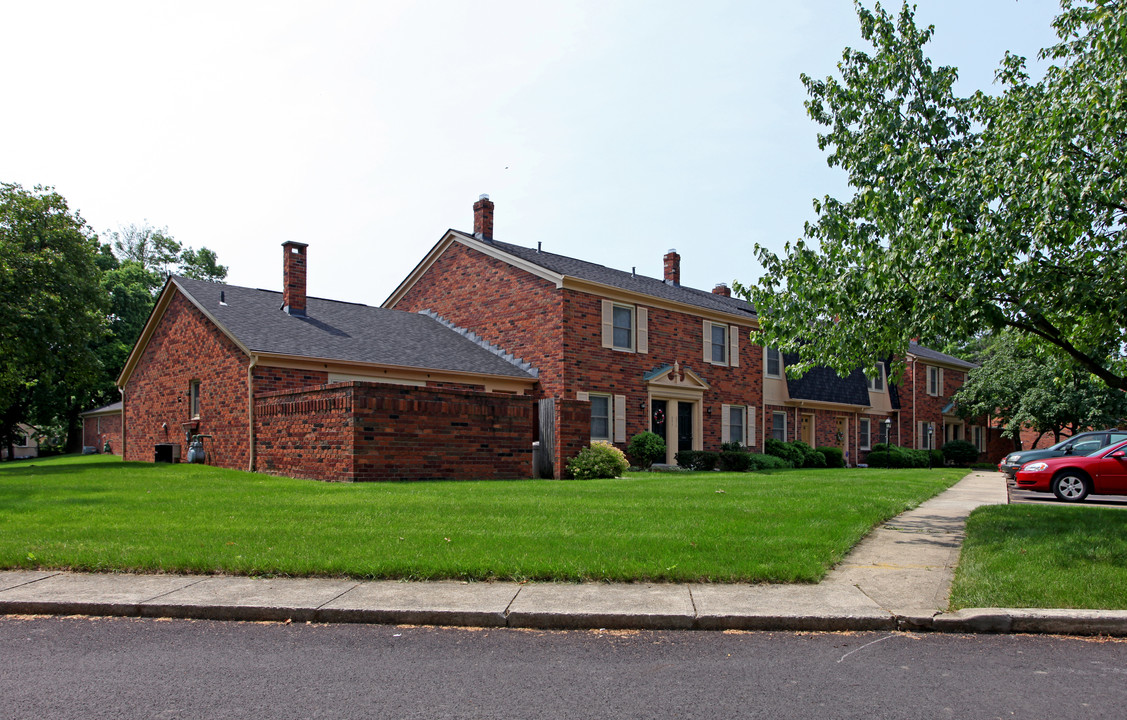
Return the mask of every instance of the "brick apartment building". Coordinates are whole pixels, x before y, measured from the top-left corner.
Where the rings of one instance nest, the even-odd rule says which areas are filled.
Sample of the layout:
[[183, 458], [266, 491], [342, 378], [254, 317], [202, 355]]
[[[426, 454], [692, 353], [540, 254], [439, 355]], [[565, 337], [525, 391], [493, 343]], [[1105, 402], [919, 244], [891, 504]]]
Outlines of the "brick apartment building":
[[710, 293], [680, 285], [680, 254], [666, 252], [660, 279], [493, 239], [493, 203], [484, 195], [474, 206], [474, 233], [448, 230], [380, 308], [305, 297], [306, 244], [283, 244], [283, 293], [178, 278], [170, 278], [118, 382], [123, 394], [124, 455], [127, 460], [152, 460], [157, 444], [185, 447], [190, 434], [205, 433], [212, 464], [330, 480], [360, 480], [531, 476], [533, 442], [538, 440], [546, 457], [542, 474], [561, 477], [567, 460], [594, 439], [623, 446], [633, 434], [649, 429], [666, 438], [670, 463], [678, 449], [717, 449], [722, 442], [736, 441], [760, 452], [767, 437], [842, 447], [851, 463], [863, 462], [870, 445], [885, 439], [910, 447], [938, 447], [946, 439], [967, 439], [992, 452], [996, 429], [966, 425], [953, 414], [950, 398], [973, 365], [912, 343], [902, 388], [857, 371], [845, 378], [819, 367], [799, 379], [785, 378], [786, 356], [751, 341], [758, 322], [753, 308], [718, 284]]

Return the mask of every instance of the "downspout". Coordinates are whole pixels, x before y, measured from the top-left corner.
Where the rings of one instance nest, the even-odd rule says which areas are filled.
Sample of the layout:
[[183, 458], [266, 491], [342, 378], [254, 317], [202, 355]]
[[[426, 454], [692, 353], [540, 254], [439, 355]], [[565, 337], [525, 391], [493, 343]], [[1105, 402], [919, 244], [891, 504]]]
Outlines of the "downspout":
[[125, 424], [126, 413], [125, 400], [125, 393], [123, 387], [119, 387], [118, 389], [121, 396], [122, 407], [120, 427], [121, 433], [121, 456], [124, 461], [126, 453], [127, 434]]
[[913, 440], [913, 447], [916, 447], [916, 441], [918, 438], [913, 434], [917, 431], [916, 408], [917, 403], [916, 400], [917, 386], [916, 379], [916, 369], [917, 363], [913, 358], [912, 363], [912, 418]]
[[254, 472], [256, 463], [256, 447], [255, 424], [253, 377], [253, 372], [258, 360], [257, 355], [252, 355], [248, 367], [247, 383], [248, 393], [248, 425], [249, 435], [248, 458], [249, 456], [248, 469], [249, 472]]

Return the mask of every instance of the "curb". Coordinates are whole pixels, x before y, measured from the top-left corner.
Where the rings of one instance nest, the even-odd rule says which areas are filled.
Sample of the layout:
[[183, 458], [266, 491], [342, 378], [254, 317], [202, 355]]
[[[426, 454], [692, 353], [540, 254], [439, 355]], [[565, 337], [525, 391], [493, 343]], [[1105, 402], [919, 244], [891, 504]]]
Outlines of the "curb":
[[616, 629], [620, 630], [771, 631], [885, 631], [975, 634], [1030, 634], [1127, 636], [1127, 611], [1052, 609], [972, 608], [931, 616], [890, 614], [884, 618], [843, 615], [798, 616], [768, 615], [740, 616], [702, 616], [632, 613], [555, 613], [545, 612], [501, 613], [455, 610], [349, 609], [214, 605], [175, 605], [57, 601], [0, 601], [0, 615], [31, 615], [160, 618], [256, 622], [346, 623], [567, 630]]

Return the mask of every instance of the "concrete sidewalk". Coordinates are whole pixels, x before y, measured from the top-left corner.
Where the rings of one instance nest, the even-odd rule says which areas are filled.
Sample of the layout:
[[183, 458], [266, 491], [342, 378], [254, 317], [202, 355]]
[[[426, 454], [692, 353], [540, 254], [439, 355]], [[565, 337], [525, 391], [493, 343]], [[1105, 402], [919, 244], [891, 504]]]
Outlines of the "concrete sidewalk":
[[50, 571], [0, 571], [0, 614], [48, 614], [328, 622], [351, 622], [560, 629], [583, 628], [794, 630], [930, 630], [960, 632], [1029, 632], [1127, 635], [1127, 611], [981, 609], [944, 613], [967, 515], [978, 505], [1006, 503], [1006, 487], [1000, 473], [978, 472], [967, 476], [949, 490], [874, 530], [819, 585], [619, 584], [495, 583], [360, 581], [344, 579], [256, 579], [243, 577], [66, 573]]

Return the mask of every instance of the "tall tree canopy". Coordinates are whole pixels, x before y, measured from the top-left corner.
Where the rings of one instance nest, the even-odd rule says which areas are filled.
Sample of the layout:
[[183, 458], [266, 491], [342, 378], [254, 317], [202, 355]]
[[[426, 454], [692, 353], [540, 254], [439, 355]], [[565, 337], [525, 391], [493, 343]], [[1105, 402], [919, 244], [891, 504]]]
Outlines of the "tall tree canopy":
[[10, 443], [16, 422], [48, 423], [77, 404], [74, 389], [87, 386], [102, 368], [93, 348], [104, 333], [106, 302], [100, 286], [100, 273], [96, 264], [97, 240], [78, 213], [70, 211], [64, 198], [50, 188], [36, 187], [29, 191], [17, 184], [0, 183], [0, 435], [5, 443]]
[[1029, 428], [1043, 435], [1050, 432], [1058, 442], [1062, 434], [1074, 434], [1083, 429], [1099, 429], [1115, 425], [1127, 415], [1127, 394], [1109, 387], [1069, 360], [1047, 350], [1045, 344], [1013, 331], [985, 337], [979, 367], [971, 370], [965, 383], [954, 396], [961, 414], [968, 418], [990, 415], [1004, 425], [1003, 435], [1015, 439], [1015, 447], [1019, 447], [1021, 428]]
[[806, 239], [787, 244], [781, 256], [756, 245], [764, 273], [755, 286], [737, 288], [759, 308], [765, 343], [803, 354], [799, 371], [819, 363], [844, 373], [860, 365], [873, 369], [876, 359], [903, 353], [912, 337], [932, 344], [1006, 328], [1038, 339], [1114, 388], [1127, 389], [1127, 257], [1123, 234], [1127, 209], [1127, 11], [1120, 0], [1095, 0], [1091, 6], [1062, 0], [1062, 14], [1053, 22], [1061, 42], [1040, 54], [1052, 63], [1042, 79], [1031, 81], [1023, 58], [1006, 54], [997, 75], [1002, 91], [961, 97], [954, 94], [955, 67], [935, 67], [923, 51], [935, 29], [917, 27], [912, 8], [905, 4], [895, 18], [878, 5], [871, 11], [856, 5], [863, 39], [872, 45], [871, 53], [847, 48], [839, 65], [840, 78], [815, 79], [804, 75], [810, 117], [828, 129], [817, 138], [831, 165], [845, 169], [854, 196], [844, 200], [827, 197], [814, 203], [817, 219], [806, 226]]

